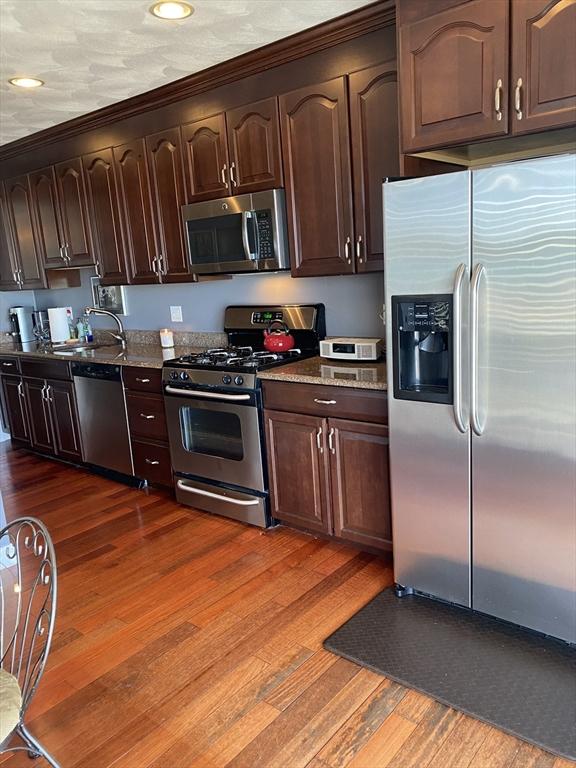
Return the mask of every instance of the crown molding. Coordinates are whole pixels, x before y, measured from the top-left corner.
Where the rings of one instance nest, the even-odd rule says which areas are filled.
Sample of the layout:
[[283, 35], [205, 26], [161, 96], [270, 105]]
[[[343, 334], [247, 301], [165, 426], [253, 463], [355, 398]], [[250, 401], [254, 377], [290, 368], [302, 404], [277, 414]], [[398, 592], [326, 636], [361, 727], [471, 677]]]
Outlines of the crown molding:
[[379, 0], [374, 3], [221, 63], [139, 95], [132, 97], [16, 140], [0, 147], [0, 161], [23, 154], [29, 149], [35, 149], [90, 131], [104, 127], [112, 123], [184, 100], [207, 91], [259, 73], [268, 69], [290, 62], [391, 25], [395, 23], [395, 0]]

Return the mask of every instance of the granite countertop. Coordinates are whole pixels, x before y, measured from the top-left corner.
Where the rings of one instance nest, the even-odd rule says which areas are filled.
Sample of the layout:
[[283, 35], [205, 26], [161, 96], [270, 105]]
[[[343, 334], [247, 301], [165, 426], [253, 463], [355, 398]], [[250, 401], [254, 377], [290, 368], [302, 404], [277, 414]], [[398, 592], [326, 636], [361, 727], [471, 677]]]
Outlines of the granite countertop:
[[369, 363], [354, 363], [329, 360], [316, 356], [284, 365], [258, 374], [259, 378], [263, 380], [316, 384], [385, 391], [387, 390], [387, 376], [386, 365], [385, 361]]

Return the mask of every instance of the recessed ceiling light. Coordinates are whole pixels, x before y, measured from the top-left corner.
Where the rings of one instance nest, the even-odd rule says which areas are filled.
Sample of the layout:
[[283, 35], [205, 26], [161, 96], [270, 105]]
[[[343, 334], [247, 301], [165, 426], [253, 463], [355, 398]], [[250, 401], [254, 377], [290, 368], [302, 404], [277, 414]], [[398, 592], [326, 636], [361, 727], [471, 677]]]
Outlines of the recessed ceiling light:
[[9, 79], [9, 83], [15, 86], [23, 88], [34, 88], [39, 87], [44, 85], [44, 81], [37, 78], [31, 77], [17, 77]]
[[150, 12], [155, 16], [161, 19], [172, 20], [180, 20], [189, 17], [193, 12], [193, 7], [189, 4], [180, 0], [171, 0], [173, 1], [159, 2], [150, 7]]

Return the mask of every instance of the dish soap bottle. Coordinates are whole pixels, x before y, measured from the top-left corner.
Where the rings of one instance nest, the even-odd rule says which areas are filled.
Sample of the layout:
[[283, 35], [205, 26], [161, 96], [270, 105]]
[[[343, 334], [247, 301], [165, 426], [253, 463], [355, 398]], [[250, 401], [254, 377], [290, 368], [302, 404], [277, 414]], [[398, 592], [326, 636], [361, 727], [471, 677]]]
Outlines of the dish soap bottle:
[[87, 343], [93, 342], [94, 340], [93, 332], [91, 326], [88, 315], [84, 315], [83, 320], [85, 339]]
[[76, 324], [77, 332], [77, 336], [80, 342], [86, 342], [86, 335], [83, 317], [79, 317]]

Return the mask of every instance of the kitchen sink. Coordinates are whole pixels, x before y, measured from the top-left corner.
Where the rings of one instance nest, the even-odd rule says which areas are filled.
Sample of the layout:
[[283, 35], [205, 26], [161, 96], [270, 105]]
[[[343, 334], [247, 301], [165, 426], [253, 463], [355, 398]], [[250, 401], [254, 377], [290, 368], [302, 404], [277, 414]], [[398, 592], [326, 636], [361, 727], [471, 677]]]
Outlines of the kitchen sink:
[[121, 345], [117, 344], [112, 344], [92, 342], [87, 342], [83, 343], [74, 344], [66, 343], [54, 345], [46, 350], [52, 353], [59, 354], [73, 353], [86, 351], [90, 351], [105, 347], [112, 347], [117, 346], [121, 349]]

